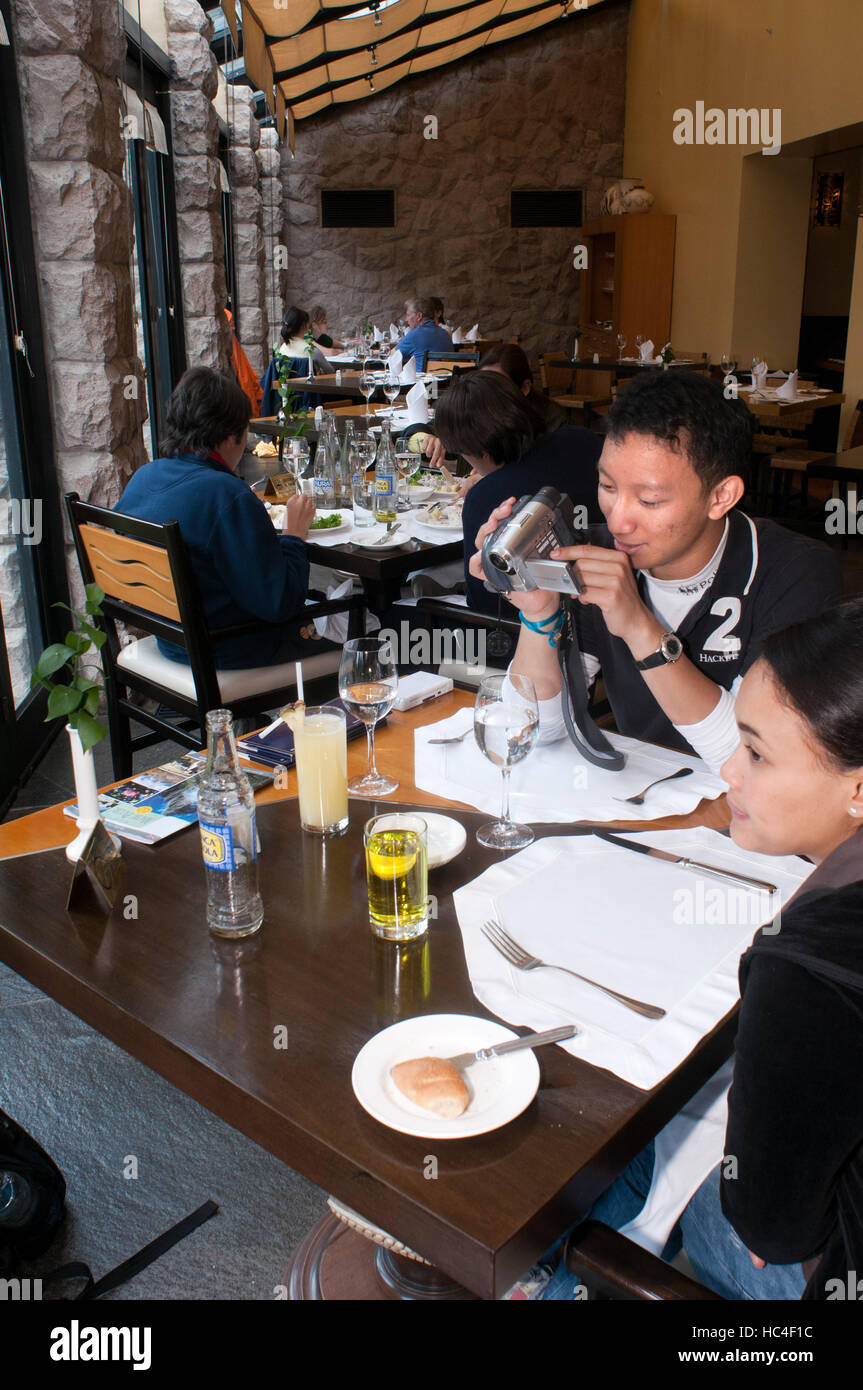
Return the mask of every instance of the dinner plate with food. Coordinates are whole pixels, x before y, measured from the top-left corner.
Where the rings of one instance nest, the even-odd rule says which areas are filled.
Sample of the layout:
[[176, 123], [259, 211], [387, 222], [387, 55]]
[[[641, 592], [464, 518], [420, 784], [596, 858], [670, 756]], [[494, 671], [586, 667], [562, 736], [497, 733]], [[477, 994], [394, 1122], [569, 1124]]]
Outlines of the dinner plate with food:
[[441, 536], [455, 537], [462, 535], [462, 501], [446, 503], [440, 500], [416, 511], [413, 515], [414, 524], [418, 535], [430, 539], [437, 539]]
[[537, 1059], [529, 1047], [507, 1055], [453, 1067], [447, 1059], [518, 1039], [519, 1035], [502, 1025], [486, 1019], [458, 1014], [435, 1014], [408, 1019], [388, 1027], [369, 1040], [355, 1058], [351, 1082], [358, 1101], [371, 1116], [392, 1130], [419, 1137], [442, 1139], [468, 1137], [493, 1131], [517, 1117], [530, 1103], [539, 1087], [540, 1071]]
[[318, 508], [309, 528], [309, 536], [320, 535], [334, 535], [349, 531], [353, 525], [353, 514], [350, 509]]

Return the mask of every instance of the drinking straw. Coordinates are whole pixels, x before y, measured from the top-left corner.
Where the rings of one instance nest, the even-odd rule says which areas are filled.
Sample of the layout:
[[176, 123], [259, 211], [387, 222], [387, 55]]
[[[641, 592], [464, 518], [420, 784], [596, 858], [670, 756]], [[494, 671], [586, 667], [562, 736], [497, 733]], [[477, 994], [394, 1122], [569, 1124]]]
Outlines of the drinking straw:
[[297, 661], [295, 664], [296, 680], [298, 700], [297, 703], [304, 705], [304, 693], [301, 661]]

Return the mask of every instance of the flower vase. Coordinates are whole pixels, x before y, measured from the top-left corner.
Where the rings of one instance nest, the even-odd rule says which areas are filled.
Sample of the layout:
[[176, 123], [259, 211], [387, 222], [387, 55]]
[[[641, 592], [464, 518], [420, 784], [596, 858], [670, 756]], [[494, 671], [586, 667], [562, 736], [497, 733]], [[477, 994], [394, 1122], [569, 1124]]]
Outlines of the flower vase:
[[310, 382], [314, 380], [314, 360], [312, 355], [309, 355], [308, 360], [308, 374], [306, 380]]
[[[72, 862], [78, 862], [95, 826], [100, 819], [97, 782], [92, 748], [84, 751], [78, 731], [66, 724], [66, 731], [69, 736], [72, 754], [76, 798], [78, 809], [77, 823], [78, 833], [74, 840], [66, 847], [66, 857]], [[112, 834], [111, 838], [119, 851], [122, 843]]]

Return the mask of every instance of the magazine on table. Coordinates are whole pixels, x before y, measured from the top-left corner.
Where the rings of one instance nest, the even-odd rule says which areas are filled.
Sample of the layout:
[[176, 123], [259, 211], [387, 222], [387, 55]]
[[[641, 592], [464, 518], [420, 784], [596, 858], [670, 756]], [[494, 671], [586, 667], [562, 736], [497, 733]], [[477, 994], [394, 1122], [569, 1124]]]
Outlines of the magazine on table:
[[[141, 773], [117, 786], [99, 794], [99, 812], [107, 828], [124, 838], [147, 844], [155, 843], [177, 833], [197, 821], [198, 777], [206, 761], [205, 752], [190, 752], [177, 759]], [[273, 782], [273, 774], [242, 767], [255, 791]], [[73, 818], [78, 817], [77, 803], [64, 807], [64, 815]]]

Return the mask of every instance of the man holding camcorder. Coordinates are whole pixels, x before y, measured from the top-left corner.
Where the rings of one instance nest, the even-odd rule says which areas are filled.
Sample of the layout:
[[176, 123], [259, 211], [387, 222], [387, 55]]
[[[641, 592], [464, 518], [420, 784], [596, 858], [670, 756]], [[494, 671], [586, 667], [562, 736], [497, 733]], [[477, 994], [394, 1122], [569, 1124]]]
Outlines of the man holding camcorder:
[[[741, 401], [725, 401], [721, 387], [698, 373], [652, 372], [633, 381], [616, 399], [608, 413], [606, 440], [599, 463], [598, 499], [606, 525], [589, 528], [589, 543], [553, 549], [549, 558], [573, 563], [582, 591], [571, 604], [587, 684], [601, 672], [619, 732], [695, 753], [717, 770], [738, 744], [733, 697], [764, 636], [821, 611], [841, 597], [841, 575], [836, 559], [825, 545], [790, 532], [768, 519], [753, 520], [735, 509], [742, 495], [751, 452], [751, 415]], [[508, 592], [507, 597], [519, 610], [522, 628], [510, 671], [532, 677], [540, 704], [541, 740], [551, 741], [564, 735], [557, 646], [564, 621], [561, 593], [536, 588]], [[482, 544], [511, 513], [515, 498], [498, 506], [477, 536], [471, 572], [482, 579]]]

